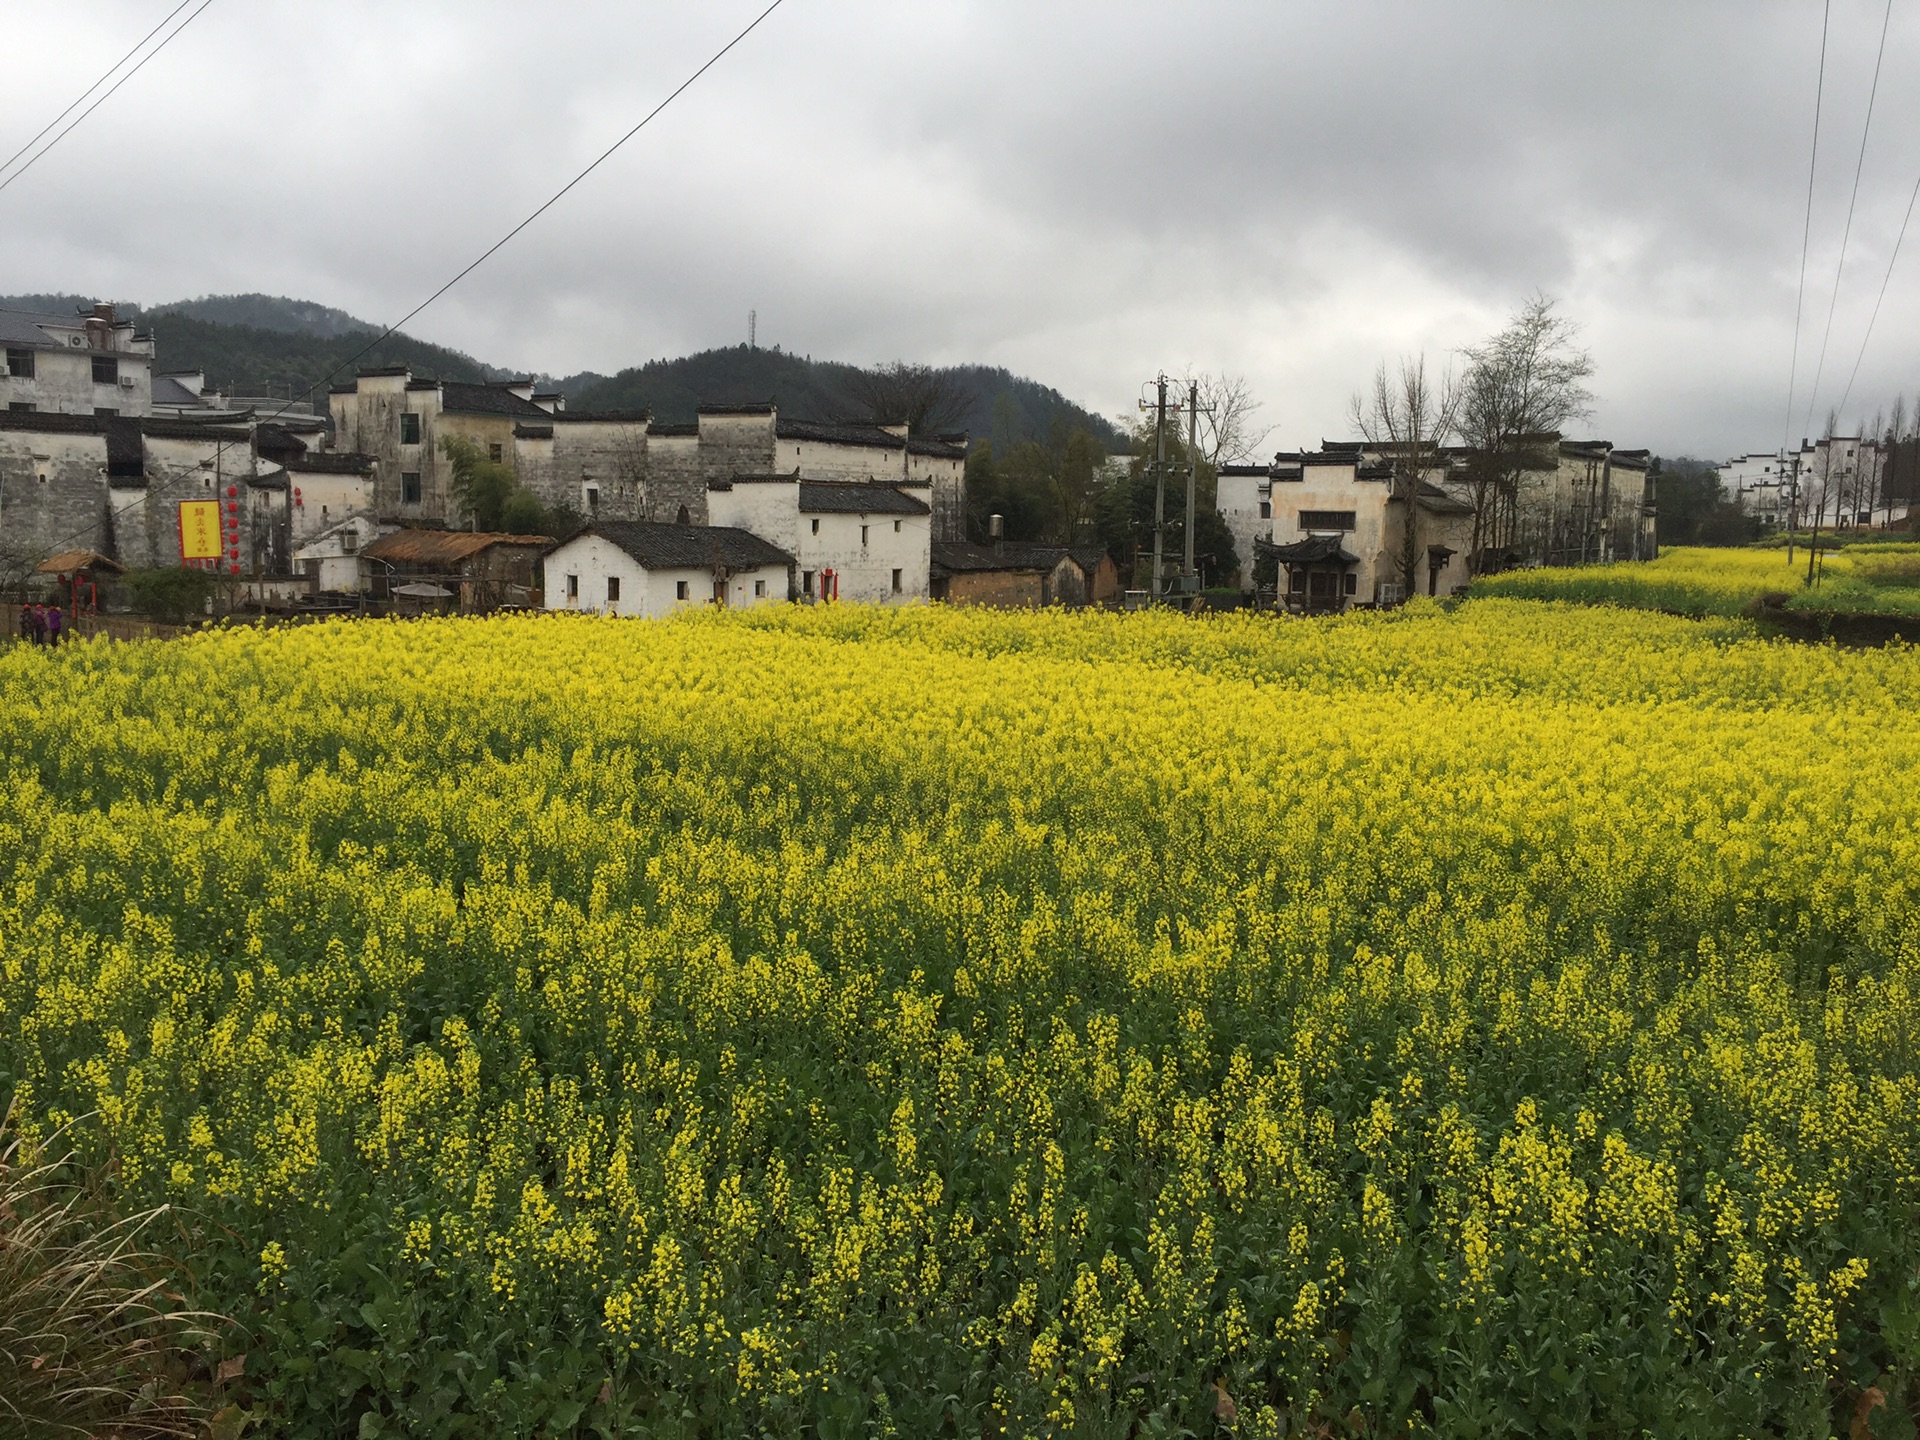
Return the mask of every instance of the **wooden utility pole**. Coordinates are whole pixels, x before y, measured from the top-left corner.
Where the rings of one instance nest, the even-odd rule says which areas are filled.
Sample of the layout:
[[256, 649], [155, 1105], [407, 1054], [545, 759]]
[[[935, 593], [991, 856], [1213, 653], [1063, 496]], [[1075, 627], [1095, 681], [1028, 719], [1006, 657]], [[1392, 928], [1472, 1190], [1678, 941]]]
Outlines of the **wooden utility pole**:
[[1192, 604], [1192, 597], [1197, 591], [1195, 563], [1196, 482], [1197, 474], [1197, 426], [1198, 404], [1197, 381], [1190, 381], [1188, 400], [1189, 424], [1183, 569], [1183, 593], [1189, 597], [1188, 604]]

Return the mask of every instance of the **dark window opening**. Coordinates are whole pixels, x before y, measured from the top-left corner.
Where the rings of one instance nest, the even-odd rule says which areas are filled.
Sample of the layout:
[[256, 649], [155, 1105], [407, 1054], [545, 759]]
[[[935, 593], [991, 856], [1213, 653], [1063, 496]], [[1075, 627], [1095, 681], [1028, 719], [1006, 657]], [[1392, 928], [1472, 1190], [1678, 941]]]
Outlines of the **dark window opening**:
[[402, 471], [401, 476], [401, 504], [419, 504], [421, 500], [421, 472], [410, 472]]
[[815, 579], [815, 571], [805, 569], [802, 573], [802, 593], [810, 598], [814, 595]]
[[93, 414], [98, 417], [116, 417], [121, 413], [117, 407], [94, 407]]
[[579, 575], [570, 573], [566, 578], [566, 597], [570, 600], [577, 600], [579, 596]]
[[1356, 527], [1356, 511], [1302, 510], [1299, 515], [1299, 528], [1304, 531], [1322, 530], [1353, 531]]
[[817, 517], [811, 520], [811, 528], [810, 533], [817, 535], [820, 531], [820, 521]]
[[690, 524], [690, 513], [687, 505], [681, 505], [678, 510], [676, 519], [676, 523], [680, 525], [686, 525]]
[[616, 602], [620, 599], [620, 578], [616, 576], [608, 576], [606, 582], [606, 598], [609, 603]]
[[1271, 502], [1262, 500], [1259, 504], [1259, 518], [1264, 519], [1271, 519]]
[[400, 418], [400, 440], [402, 444], [419, 444], [421, 435], [419, 414], [414, 412], [404, 412]]
[[1348, 595], [1355, 595], [1357, 591], [1357, 573], [1349, 572], [1343, 576], [1343, 592]]
[[91, 359], [92, 377], [95, 383], [106, 384], [116, 384], [119, 378], [118, 361], [115, 357], [96, 355]]
[[868, 544], [868, 525], [862, 524], [860, 528], [860, 541], [863, 548]]
[[901, 569], [896, 568], [891, 571], [891, 589], [893, 594], [901, 594], [903, 590], [903, 573]]
[[503, 459], [503, 444], [497, 442], [489, 444], [489, 460], [494, 463], [500, 463]]
[[14, 378], [29, 379], [35, 376], [35, 358], [33, 350], [23, 349], [8, 349], [5, 353], [6, 364], [10, 373]]
[[689, 582], [684, 580], [676, 582], [676, 599], [683, 601], [689, 599], [690, 593]]
[[589, 514], [597, 514], [600, 496], [599, 488], [590, 486], [584, 491]]
[[16, 413], [36, 413], [36, 405], [32, 402], [17, 402], [9, 402], [9, 411]]

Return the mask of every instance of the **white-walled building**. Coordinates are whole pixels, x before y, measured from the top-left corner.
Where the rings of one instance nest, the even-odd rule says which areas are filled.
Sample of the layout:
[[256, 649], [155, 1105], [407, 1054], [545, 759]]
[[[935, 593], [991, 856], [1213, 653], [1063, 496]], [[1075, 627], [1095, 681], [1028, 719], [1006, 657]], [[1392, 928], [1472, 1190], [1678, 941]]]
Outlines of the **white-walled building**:
[[759, 536], [794, 557], [800, 597], [878, 603], [904, 603], [928, 598], [934, 514], [926, 495], [931, 483], [804, 480], [799, 473], [741, 474], [708, 485], [707, 510], [713, 524], [735, 526]]
[[1253, 590], [1253, 555], [1256, 541], [1272, 538], [1271, 466], [1266, 464], [1252, 465], [1226, 464], [1219, 468], [1216, 484], [1216, 507], [1232, 534], [1239, 563], [1239, 583], [1242, 590]]
[[379, 537], [381, 528], [367, 510], [339, 520], [311, 537], [292, 552], [293, 569], [307, 579], [311, 591], [354, 593], [362, 591], [367, 584], [361, 557], [363, 551]]
[[544, 559], [545, 608], [653, 618], [698, 605], [742, 606], [786, 601], [792, 597], [793, 557], [759, 537], [739, 528], [628, 521], [601, 521], [552, 549]]
[[108, 417], [144, 417], [152, 412], [154, 339], [132, 321], [118, 318], [113, 304], [96, 304], [89, 311], [66, 316], [0, 310], [0, 408], [13, 413], [69, 414]]
[[[1354, 605], [1399, 603], [1409, 590], [1401, 571], [1407, 504], [1393, 496], [1393, 465], [1366, 461], [1356, 449], [1345, 449], [1278, 457], [1270, 470], [1271, 524], [1269, 543], [1279, 562], [1280, 587], [1292, 603], [1314, 611], [1339, 611]], [[1424, 481], [1414, 504], [1415, 594], [1448, 595], [1468, 581], [1472, 507]]]

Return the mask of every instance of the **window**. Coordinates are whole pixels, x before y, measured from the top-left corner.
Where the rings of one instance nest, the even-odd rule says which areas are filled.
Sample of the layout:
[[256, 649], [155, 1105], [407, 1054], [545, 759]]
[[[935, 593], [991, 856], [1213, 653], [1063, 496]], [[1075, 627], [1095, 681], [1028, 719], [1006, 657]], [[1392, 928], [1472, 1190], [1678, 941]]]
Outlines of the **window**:
[[606, 600], [610, 603], [618, 602], [620, 598], [620, 578], [616, 576], [608, 576], [606, 580]]
[[1306, 573], [1301, 570], [1289, 570], [1289, 592], [1297, 594], [1306, 592]]
[[1357, 576], [1355, 572], [1349, 571], [1343, 577], [1343, 592], [1348, 595], [1355, 595], [1357, 591]]
[[810, 521], [811, 527], [811, 533], [816, 535], [820, 533], [820, 521], [817, 517]]
[[597, 486], [588, 486], [585, 490], [585, 499], [589, 515], [597, 514], [600, 496], [600, 492]]
[[404, 412], [400, 418], [400, 440], [402, 444], [419, 444], [421, 439], [420, 416], [414, 412]]
[[766, 594], [766, 580], [754, 580], [754, 594], [756, 598], [763, 598]]
[[901, 522], [897, 520], [893, 522], [893, 529], [894, 533], [901, 533]]
[[688, 580], [676, 581], [676, 599], [683, 601], [689, 599], [690, 588]]
[[116, 358], [111, 356], [96, 355], [91, 358], [92, 375], [93, 381], [98, 384], [117, 384], [119, 377], [118, 362]]
[[489, 445], [489, 460], [494, 463], [500, 463], [503, 459], [503, 444], [496, 442]]
[[357, 553], [359, 536], [356, 529], [347, 529], [341, 533], [341, 543], [343, 555], [352, 555]]
[[1258, 508], [1259, 518], [1264, 520], [1271, 519], [1271, 503], [1268, 501], [1261, 501]]
[[16, 401], [9, 403], [9, 411], [16, 413], [33, 413], [37, 410], [33, 402], [22, 402]]
[[6, 365], [11, 375], [15, 378], [27, 379], [34, 378], [35, 372], [34, 363], [35, 359], [34, 352], [28, 349], [8, 349], [5, 353]]
[[402, 471], [401, 476], [401, 504], [419, 504], [421, 500], [421, 474], [416, 471]]
[[869, 528], [867, 524], [860, 525], [860, 542], [863, 548], [867, 546], [868, 542], [868, 532]]
[[893, 594], [901, 594], [903, 590], [903, 572], [899, 567], [891, 570], [891, 590]]
[[815, 585], [815, 571], [805, 570], [802, 573], [802, 592], [806, 597], [813, 598]]
[[565, 590], [566, 598], [570, 601], [576, 601], [579, 597], [579, 576], [575, 574], [567, 574], [566, 579]]
[[115, 417], [121, 413], [117, 407], [98, 407], [94, 407], [93, 413], [97, 417]]
[[1353, 531], [1356, 527], [1356, 511], [1334, 511], [1302, 510], [1299, 515], [1299, 528], [1304, 531], [1324, 530]]

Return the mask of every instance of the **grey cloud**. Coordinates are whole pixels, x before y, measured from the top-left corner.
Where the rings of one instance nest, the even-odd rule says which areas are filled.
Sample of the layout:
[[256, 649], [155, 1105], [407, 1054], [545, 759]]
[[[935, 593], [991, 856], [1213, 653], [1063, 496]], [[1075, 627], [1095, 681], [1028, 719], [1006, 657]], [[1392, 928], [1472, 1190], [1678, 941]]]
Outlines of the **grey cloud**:
[[[1381, 358], [1417, 349], [1439, 358], [1478, 337], [1536, 286], [1565, 297], [1599, 361], [1597, 427], [1619, 441], [1711, 454], [1779, 443], [1797, 265], [1819, 12], [1784, 0], [1667, 3], [1044, 4], [789, 0], [770, 22], [617, 157], [410, 328], [495, 361], [565, 372], [737, 341], [756, 307], [763, 341], [861, 362], [895, 356], [1007, 363], [1116, 412], [1159, 365], [1244, 370], [1291, 444], [1341, 432], [1347, 399]], [[144, 300], [247, 288], [302, 295], [382, 320], [395, 320], [620, 133], [754, 12], [754, 6], [371, 4], [218, 6], [0, 200], [0, 290], [87, 289]], [[1896, 14], [1829, 367], [1850, 368], [1920, 156], [1920, 97], [1899, 78], [1920, 63], [1920, 18]], [[158, 16], [150, 3], [28, 8], [8, 17], [17, 62], [8, 115], [23, 139]], [[1806, 326], [1818, 347], [1881, 10], [1869, 0], [1837, 0]], [[1920, 382], [1919, 278], [1897, 274], [1850, 410]]]

